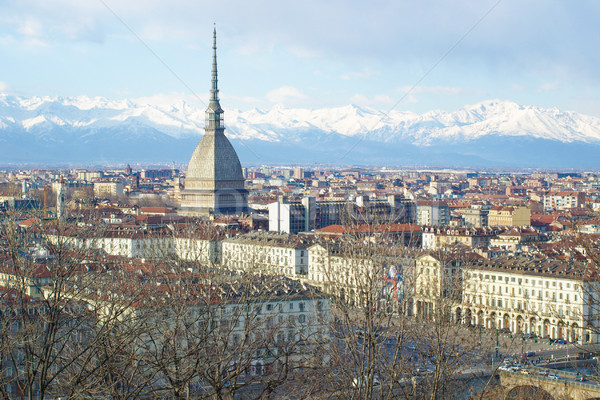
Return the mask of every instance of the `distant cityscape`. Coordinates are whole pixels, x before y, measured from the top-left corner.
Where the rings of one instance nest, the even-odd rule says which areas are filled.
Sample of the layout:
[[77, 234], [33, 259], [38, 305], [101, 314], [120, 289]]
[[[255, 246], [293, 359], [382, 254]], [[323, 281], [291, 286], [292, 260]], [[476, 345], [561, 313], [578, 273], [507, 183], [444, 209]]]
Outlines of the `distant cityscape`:
[[[13, 170], [0, 172], [0, 210], [26, 232], [57, 218], [74, 227], [63, 233], [49, 233], [44, 237], [51, 243], [68, 244], [70, 248], [93, 250], [117, 263], [119, 258], [153, 263], [158, 248], [162, 255], [243, 273], [258, 273], [311, 285], [325, 297], [343, 298], [351, 304], [363, 304], [360, 282], [351, 276], [362, 273], [346, 266], [351, 261], [364, 267], [361, 255], [339, 254], [336, 243], [362, 238], [385, 250], [385, 257], [374, 267], [380, 276], [390, 275], [382, 282], [379, 297], [402, 286], [403, 296], [396, 297], [395, 309], [403, 307], [406, 318], [434, 318], [441, 298], [454, 321], [489, 332], [501, 331], [540, 339], [535, 342], [562, 341], [576, 344], [571, 356], [576, 357], [582, 347], [600, 343], [597, 282], [590, 269], [595, 268], [600, 232], [600, 174], [589, 172], [481, 173], [457, 170], [401, 170], [349, 168], [251, 167], [242, 169], [248, 202], [222, 211], [204, 207], [196, 216], [181, 206], [181, 193], [186, 191], [185, 174], [176, 168], [134, 170], [128, 166], [123, 169], [85, 170]], [[5, 269], [1, 283], [9, 288], [14, 277]], [[34, 289], [28, 289], [34, 299]]]
[[205, 115], [205, 134], [190, 155], [185, 171], [172, 167], [138, 169], [129, 165], [99, 169], [67, 168], [59, 169], [17, 168], [0, 170], [0, 345], [1, 363], [0, 392], [6, 398], [233, 398], [355, 398], [534, 399], [600, 397], [597, 365], [600, 348], [600, 171], [588, 170], [552, 172], [422, 168], [400, 169], [319, 165], [243, 166], [225, 132], [224, 113], [219, 100], [216, 29], [213, 34], [211, 96]]

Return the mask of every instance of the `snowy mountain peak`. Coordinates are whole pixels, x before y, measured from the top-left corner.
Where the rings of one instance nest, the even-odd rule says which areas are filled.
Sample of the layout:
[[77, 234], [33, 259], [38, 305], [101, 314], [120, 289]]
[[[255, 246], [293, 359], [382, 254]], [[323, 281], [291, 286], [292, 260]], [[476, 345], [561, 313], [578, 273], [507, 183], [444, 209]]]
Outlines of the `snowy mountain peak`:
[[[226, 133], [231, 139], [267, 143], [279, 146], [286, 144], [298, 146], [326, 141], [322, 148], [336, 148], [348, 138], [357, 143], [353, 136], [360, 136], [361, 143], [377, 144], [382, 149], [411, 146], [430, 149], [437, 146], [450, 146], [488, 141], [523, 141], [542, 140], [560, 144], [589, 144], [600, 145], [600, 119], [574, 112], [520, 105], [511, 101], [492, 99], [472, 104], [451, 112], [431, 111], [421, 114], [408, 111], [393, 110], [387, 113], [353, 104], [339, 107], [316, 109], [288, 108], [279, 105], [270, 109], [236, 110], [225, 110]], [[174, 96], [158, 96], [136, 99], [110, 100], [105, 98], [84, 96], [70, 97], [22, 97], [0, 94], [0, 142], [8, 144], [18, 151], [23, 134], [57, 144], [66, 139], [73, 141], [82, 140], [89, 142], [91, 137], [108, 137], [114, 143], [141, 138], [145, 135], [161, 141], [184, 140], [196, 141], [204, 132], [205, 105], [192, 104]]]

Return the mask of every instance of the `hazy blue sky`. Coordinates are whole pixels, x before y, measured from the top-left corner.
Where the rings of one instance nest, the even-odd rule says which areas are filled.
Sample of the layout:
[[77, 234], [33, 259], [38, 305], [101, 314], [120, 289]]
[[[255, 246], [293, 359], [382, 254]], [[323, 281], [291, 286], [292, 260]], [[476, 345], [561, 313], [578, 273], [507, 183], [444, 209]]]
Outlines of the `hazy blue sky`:
[[[505, 0], [441, 1], [238, 0], [234, 1], [164, 0], [22, 0], [0, 2], [0, 92], [18, 95], [101, 96], [113, 99], [149, 97], [195, 101], [189, 89], [206, 99], [210, 84], [211, 46], [213, 23], [217, 24], [221, 97], [224, 108], [266, 108], [276, 104], [292, 107], [320, 108], [353, 104], [387, 110], [391, 108], [421, 112], [437, 109], [451, 110], [486, 99], [507, 99], [523, 104], [559, 108], [600, 116], [600, 1]], [[405, 92], [418, 83], [410, 94]]]

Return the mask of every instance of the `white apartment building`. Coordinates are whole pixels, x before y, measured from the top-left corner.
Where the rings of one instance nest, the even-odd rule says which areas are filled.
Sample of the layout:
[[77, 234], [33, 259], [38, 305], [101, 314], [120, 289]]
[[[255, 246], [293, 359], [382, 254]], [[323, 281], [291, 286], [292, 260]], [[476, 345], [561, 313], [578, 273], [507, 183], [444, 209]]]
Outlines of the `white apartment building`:
[[206, 266], [211, 266], [221, 261], [221, 243], [219, 235], [212, 235], [199, 232], [175, 231], [175, 233], [167, 229], [148, 231], [141, 229], [110, 229], [103, 231], [91, 232], [85, 229], [77, 229], [73, 228], [61, 235], [55, 234], [45, 234], [46, 239], [55, 245], [62, 241], [63, 245], [78, 249], [95, 249], [100, 250], [109, 255], [120, 256], [131, 258], [157, 259], [164, 257], [175, 257], [187, 261], [193, 261]]
[[465, 226], [470, 227], [474, 227], [479, 228], [483, 227], [488, 226], [488, 218], [489, 210], [492, 206], [484, 205], [486, 206], [478, 205], [480, 206], [475, 205], [463, 210], [462, 218], [463, 218]]
[[360, 303], [361, 291], [365, 291], [364, 284], [365, 276], [373, 276], [373, 264], [370, 259], [354, 257], [338, 253], [335, 249], [329, 249], [320, 244], [316, 244], [308, 248], [309, 254], [309, 263], [310, 267], [308, 272], [307, 281], [310, 284], [318, 287], [326, 293], [329, 293], [343, 300], [356, 303]]
[[33, 298], [38, 298], [42, 297], [42, 292], [41, 288], [51, 284], [51, 274], [48, 266], [42, 264], [37, 266], [25, 276], [23, 276], [19, 273], [15, 273], [15, 269], [8, 265], [4, 265], [0, 266], [0, 287], [11, 288], [18, 290], [23, 289], [27, 295]]
[[96, 234], [85, 231], [72, 230], [61, 235], [57, 234], [46, 234], [45, 238], [55, 245], [61, 244], [76, 249], [95, 249], [100, 250], [109, 255], [120, 256], [131, 258], [149, 258], [153, 259], [175, 255], [175, 247], [172, 235], [164, 233], [159, 234], [140, 231], [107, 231]]
[[[256, 294], [248, 294], [240, 290], [227, 292], [232, 297], [222, 299], [225, 307], [221, 309], [221, 320], [236, 321], [235, 326], [230, 335], [233, 343], [241, 343], [249, 327], [255, 331], [263, 331], [266, 335], [273, 331], [277, 332], [272, 335], [278, 343], [284, 341], [301, 343], [306, 347], [325, 342], [329, 339], [329, 325], [331, 321], [331, 307], [329, 297], [313, 287], [302, 284], [284, 277], [277, 277], [270, 279], [266, 279], [265, 285], [256, 285]], [[266, 348], [261, 357], [268, 358]], [[302, 349], [296, 353], [302, 358]]]
[[272, 203], [268, 205], [269, 217], [269, 231], [275, 232], [295, 234], [304, 231], [308, 231], [315, 229], [316, 207], [316, 199], [313, 197], [304, 197], [301, 202], [295, 202], [289, 203], [281, 199], [277, 202]]
[[567, 210], [573, 208], [585, 207], [585, 193], [581, 192], [558, 192], [548, 194], [543, 197], [544, 210]]
[[175, 235], [173, 239], [174, 243], [174, 252], [181, 260], [198, 262], [202, 265], [211, 266], [220, 262], [221, 252], [221, 240], [183, 235]]
[[463, 268], [463, 283], [462, 304], [456, 307], [456, 317], [468, 324], [479, 325], [489, 329], [507, 328], [512, 332], [532, 333], [541, 337], [561, 338], [582, 343], [600, 343], [599, 331], [600, 325], [598, 305], [600, 297], [600, 286], [597, 279], [589, 277], [583, 264], [553, 260], [540, 260], [529, 257], [500, 257], [495, 259], [484, 260]]
[[430, 254], [424, 254], [416, 258], [415, 267], [413, 309], [414, 315], [424, 318], [435, 318], [436, 313], [445, 312], [456, 307], [460, 302], [462, 291], [462, 267], [467, 261], [479, 256], [472, 254], [466, 254], [447, 251], [448, 252], [439, 252], [434, 255]]
[[124, 189], [124, 184], [121, 182], [94, 182], [94, 195], [97, 197], [105, 197], [112, 198], [123, 195]]
[[95, 180], [103, 178], [104, 174], [102, 171], [89, 171], [83, 170], [81, 171], [77, 171], [77, 179], [83, 181], [92, 182], [90, 181]]
[[539, 235], [533, 228], [513, 228], [502, 233], [490, 240], [489, 247], [497, 247], [506, 250], [516, 251], [522, 247], [535, 242], [539, 239]]
[[282, 275], [292, 278], [305, 278], [308, 272], [309, 258], [306, 241], [300, 237], [270, 233], [251, 233], [223, 240], [221, 244], [222, 258], [222, 265], [226, 268], [238, 271], [277, 275]]
[[439, 201], [419, 200], [416, 205], [416, 217], [418, 225], [434, 226], [444, 226], [449, 225], [450, 221], [449, 206], [444, 202]]
[[[140, 332], [136, 345], [138, 354], [160, 352], [162, 340], [171, 341], [174, 327], [180, 324], [180, 331], [189, 333], [185, 340], [203, 342], [202, 346], [213, 346], [218, 350], [230, 352], [228, 361], [246, 366], [242, 374], [257, 375], [276, 373], [282, 359], [277, 359], [278, 352], [287, 344], [293, 344], [294, 350], [285, 359], [288, 366], [307, 365], [311, 362], [322, 362], [327, 359], [317, 351], [329, 338], [329, 328], [331, 320], [331, 307], [329, 297], [316, 288], [284, 277], [252, 276], [241, 274], [232, 274], [229, 281], [222, 281], [218, 283], [189, 285], [184, 279], [173, 280], [171, 286], [159, 285], [160, 281], [147, 280], [148, 289], [144, 293], [151, 300], [131, 302], [125, 310], [118, 309], [124, 316], [122, 320], [148, 318], [148, 331]], [[131, 286], [129, 282], [123, 281], [123, 285], [113, 287], [111, 292], [85, 300], [98, 305], [96, 309], [109, 314], [116, 309], [108, 306], [115, 298], [119, 301], [128, 296]], [[191, 274], [189, 278], [202, 282], [206, 275]], [[184, 283], [186, 291], [179, 291], [177, 287]], [[170, 295], [170, 289], [175, 289], [174, 296]], [[182, 363], [190, 358], [182, 356]], [[171, 303], [173, 298], [177, 299], [175, 304]], [[178, 305], [183, 302], [184, 308]]]
[[465, 245], [472, 248], [488, 246], [493, 238], [501, 231], [495, 228], [478, 228], [472, 227], [468, 228], [458, 227], [425, 227], [422, 231], [422, 248], [426, 250], [436, 250], [451, 247], [457, 244]]
[[[328, 248], [320, 244], [316, 244], [308, 248], [309, 254], [309, 266], [306, 282], [311, 285], [319, 287], [323, 292], [328, 293], [352, 304], [366, 304], [368, 296], [372, 296], [370, 300], [381, 304], [391, 300], [392, 290], [398, 293], [404, 293], [407, 274], [404, 268], [405, 260], [399, 256], [395, 257], [389, 248], [376, 249], [367, 247], [364, 251], [358, 245], [346, 252], [334, 244]], [[393, 272], [394, 278], [388, 279]], [[397, 303], [391, 307], [397, 307]]]
[[[399, 195], [390, 195], [384, 200], [372, 200], [365, 196], [357, 196], [355, 201], [347, 200], [331, 200], [317, 201], [315, 197], [304, 197], [301, 201], [287, 202], [283, 199], [268, 205], [269, 215], [269, 231], [294, 234], [323, 228], [332, 225], [340, 225], [362, 221], [370, 223], [414, 223], [416, 218], [415, 206], [413, 202]], [[446, 205], [446, 216], [448, 209]]]

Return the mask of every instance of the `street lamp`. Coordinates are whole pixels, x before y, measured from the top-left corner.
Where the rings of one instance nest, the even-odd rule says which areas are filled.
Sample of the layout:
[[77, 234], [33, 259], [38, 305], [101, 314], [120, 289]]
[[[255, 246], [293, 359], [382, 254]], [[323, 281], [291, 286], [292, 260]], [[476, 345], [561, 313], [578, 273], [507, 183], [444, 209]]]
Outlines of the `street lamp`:
[[496, 350], [495, 348], [496, 356], [497, 360], [499, 357], [499, 333], [496, 329], [495, 336], [496, 334]]

